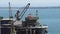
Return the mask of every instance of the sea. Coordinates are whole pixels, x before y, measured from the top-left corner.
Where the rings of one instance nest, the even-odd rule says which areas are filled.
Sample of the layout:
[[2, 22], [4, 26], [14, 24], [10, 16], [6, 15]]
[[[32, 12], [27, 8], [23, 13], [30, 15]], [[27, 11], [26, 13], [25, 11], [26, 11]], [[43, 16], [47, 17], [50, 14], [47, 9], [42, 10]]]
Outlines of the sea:
[[[39, 20], [38, 20], [40, 24], [46, 24], [48, 27], [48, 34], [60, 34], [60, 8], [48, 8], [40, 9], [42, 8], [38, 9], [40, 8], [36, 9], [28, 9], [25, 13], [22, 19], [22, 20], [26, 19], [24, 18], [27, 17], [30, 12], [32, 15], [32, 16], [36, 16], [36, 10], [38, 11], [37, 14], [39, 15], [37, 15], [39, 18]], [[2, 17], [7, 18], [9, 17], [9, 9], [0, 9], [0, 16], [4, 16]], [[17, 11], [17, 10], [21, 11], [19, 12], [23, 11], [23, 9], [11, 9], [12, 13], [12, 15], [15, 19], [15, 15]]]

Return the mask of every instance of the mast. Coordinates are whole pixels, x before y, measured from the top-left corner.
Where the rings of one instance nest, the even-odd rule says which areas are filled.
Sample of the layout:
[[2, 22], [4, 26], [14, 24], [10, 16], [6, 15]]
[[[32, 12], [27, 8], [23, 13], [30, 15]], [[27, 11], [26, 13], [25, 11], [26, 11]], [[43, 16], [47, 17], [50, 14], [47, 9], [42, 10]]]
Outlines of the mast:
[[36, 10], [36, 17], [38, 17], [38, 10]]
[[13, 17], [12, 16], [12, 13], [10, 3], [9, 1], [9, 18]]
[[[13, 19], [11, 22], [10, 20], [11, 26], [11, 33], [9, 34], [16, 34], [15, 28], [13, 23]], [[13, 18], [11, 9], [10, 2], [9, 3], [9, 19]]]

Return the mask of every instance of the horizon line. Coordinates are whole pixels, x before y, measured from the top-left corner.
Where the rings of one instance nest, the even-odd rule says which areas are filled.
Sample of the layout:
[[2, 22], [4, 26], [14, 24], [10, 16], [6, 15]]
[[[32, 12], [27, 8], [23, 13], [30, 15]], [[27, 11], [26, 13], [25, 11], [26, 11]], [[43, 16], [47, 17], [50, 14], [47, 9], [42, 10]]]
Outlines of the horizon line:
[[[53, 8], [60, 8], [60, 6], [55, 6], [57, 7], [28, 7], [31, 9], [42, 9]], [[21, 9], [25, 7], [12, 7], [10, 8], [13, 9], [20, 9], [21, 8]], [[9, 9], [9, 7], [0, 7], [0, 9]]]

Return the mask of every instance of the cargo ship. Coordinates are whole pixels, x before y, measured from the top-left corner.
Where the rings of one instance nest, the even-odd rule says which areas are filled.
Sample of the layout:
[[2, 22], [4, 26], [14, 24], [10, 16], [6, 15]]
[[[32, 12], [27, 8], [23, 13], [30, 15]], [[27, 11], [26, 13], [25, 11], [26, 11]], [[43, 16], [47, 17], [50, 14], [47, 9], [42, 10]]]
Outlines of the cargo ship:
[[1, 30], [1, 34], [47, 34], [48, 32], [47, 28], [48, 30], [48, 26], [46, 25], [41, 25], [38, 21], [39, 17], [37, 15], [38, 15], [38, 11], [36, 11], [36, 15], [35, 17], [31, 15], [31, 14], [30, 12], [26, 18], [25, 16], [25, 21], [23, 21], [21, 20], [23, 16], [29, 7], [30, 5], [30, 3], [27, 4], [25, 8], [24, 8], [22, 12], [21, 12], [18, 10], [15, 15], [16, 19], [13, 19], [12, 14], [11, 16], [11, 12], [10, 1], [9, 4], [9, 18], [0, 18], [0, 24], [1, 22], [0, 28]]

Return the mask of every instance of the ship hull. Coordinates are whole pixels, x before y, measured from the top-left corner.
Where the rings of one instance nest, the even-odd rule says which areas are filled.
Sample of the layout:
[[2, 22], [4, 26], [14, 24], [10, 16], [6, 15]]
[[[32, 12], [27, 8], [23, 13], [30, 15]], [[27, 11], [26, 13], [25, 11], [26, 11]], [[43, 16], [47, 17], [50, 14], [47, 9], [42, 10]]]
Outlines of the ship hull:
[[17, 33], [16, 31], [16, 34], [46, 34], [46, 30], [43, 28], [36, 28], [32, 29], [16, 29]]
[[10, 34], [11, 30], [11, 28], [1, 28], [1, 34]]

